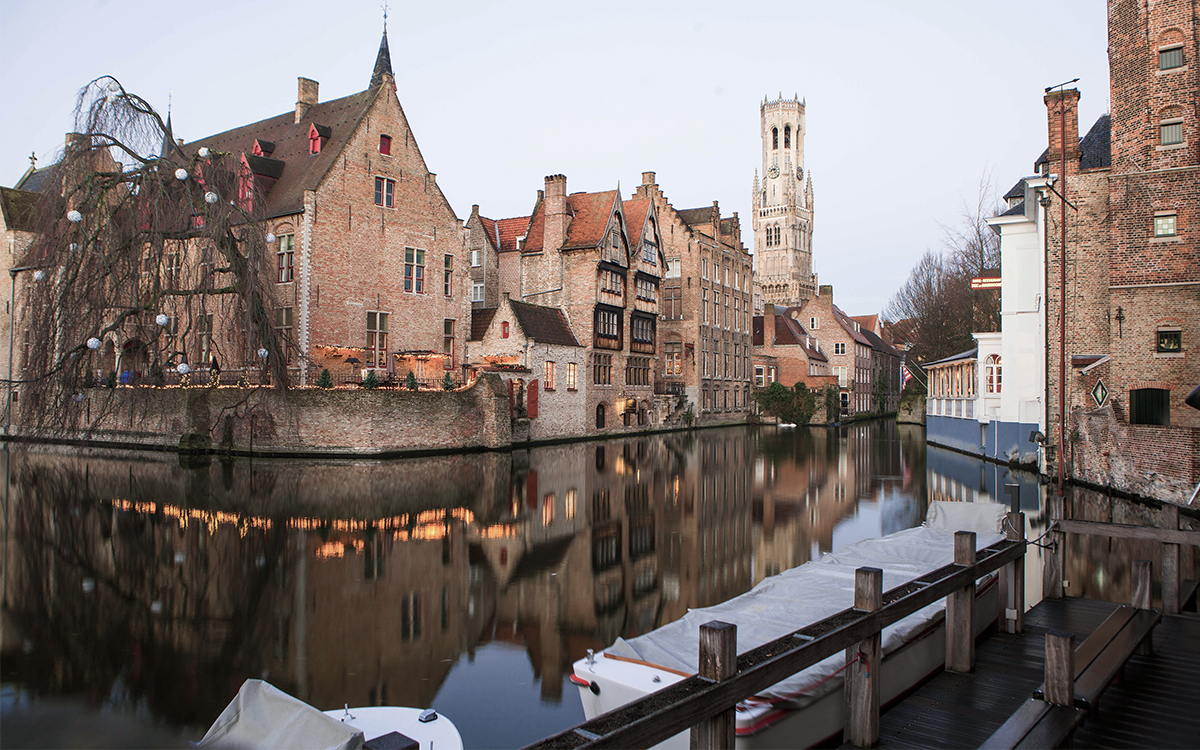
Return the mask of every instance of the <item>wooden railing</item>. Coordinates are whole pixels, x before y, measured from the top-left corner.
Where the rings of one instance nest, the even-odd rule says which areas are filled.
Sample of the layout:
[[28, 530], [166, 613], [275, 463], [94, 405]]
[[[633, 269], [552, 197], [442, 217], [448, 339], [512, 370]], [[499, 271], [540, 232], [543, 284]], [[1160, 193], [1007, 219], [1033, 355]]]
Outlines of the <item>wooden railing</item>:
[[[1006, 618], [1024, 611], [1024, 513], [1010, 513], [1005, 521], [1007, 538], [976, 553], [974, 532], [956, 532], [954, 562], [886, 592], [881, 592], [882, 573], [876, 568], [860, 568], [856, 574], [855, 606], [735, 657], [736, 626], [714, 621], [701, 627], [700, 673], [534, 744], [529, 748], [647, 748], [691, 728], [693, 748], [733, 748], [735, 704], [846, 648], [853, 648], [868, 655], [865, 663], [854, 663], [845, 673], [848, 715], [847, 740], [867, 747], [879, 740], [879, 642], [882, 629], [928, 605], [950, 596], [946, 618], [948, 668], [967, 671], [973, 667], [974, 645], [971, 617], [976, 580], [1004, 567]], [[1019, 628], [1019, 622], [1005, 622], [1005, 630]]]

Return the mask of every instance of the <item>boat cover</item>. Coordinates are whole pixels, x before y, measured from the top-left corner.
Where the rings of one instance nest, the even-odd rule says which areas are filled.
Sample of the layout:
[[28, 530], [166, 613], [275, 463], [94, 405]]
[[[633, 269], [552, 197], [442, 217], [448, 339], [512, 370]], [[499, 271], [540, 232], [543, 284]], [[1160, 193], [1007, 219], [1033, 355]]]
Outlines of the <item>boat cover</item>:
[[[976, 531], [977, 550], [1002, 540], [999, 528], [1007, 507], [998, 503], [952, 503], [937, 501], [931, 504], [925, 525], [851, 545], [800, 566], [768, 578], [743, 595], [714, 606], [689, 611], [683, 618], [631, 640], [619, 639], [605, 652], [691, 673], [698, 672], [699, 629], [702, 624], [717, 620], [737, 625], [737, 653], [743, 653], [853, 606], [855, 569], [865, 566], [882, 568], [884, 592], [952, 562], [955, 530]], [[787, 701], [797, 708], [830, 690], [837, 683], [829, 678], [841, 671], [846, 659], [842, 651], [758, 694], [763, 698]], [[944, 608], [944, 601], [938, 601], [882, 630], [882, 651], [889, 653], [921, 632]]]
[[354, 750], [363, 746], [362, 732], [331, 717], [261, 680], [250, 679], [243, 684], [238, 693], [198, 743], [198, 747], [241, 748], [293, 748], [299, 750]]

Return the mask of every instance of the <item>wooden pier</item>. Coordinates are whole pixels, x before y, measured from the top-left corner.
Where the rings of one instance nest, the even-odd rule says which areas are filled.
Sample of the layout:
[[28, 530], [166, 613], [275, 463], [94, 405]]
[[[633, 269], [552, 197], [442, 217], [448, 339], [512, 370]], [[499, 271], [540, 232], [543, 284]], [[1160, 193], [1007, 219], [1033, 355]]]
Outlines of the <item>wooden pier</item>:
[[[1024, 635], [997, 633], [979, 644], [973, 673], [942, 672], [880, 716], [879, 746], [890, 748], [979, 748], [1043, 683], [1045, 633], [1056, 630], [1075, 633], [1079, 642], [1089, 635], [1120, 605], [1084, 599], [1047, 599], [1026, 612]], [[1076, 748], [1192, 748], [1200, 741], [1200, 712], [1195, 701], [1200, 692], [1200, 615], [1164, 615], [1153, 634], [1153, 654], [1130, 657], [1123, 678], [1105, 691], [1096, 714], [1088, 717], [1073, 737]]]

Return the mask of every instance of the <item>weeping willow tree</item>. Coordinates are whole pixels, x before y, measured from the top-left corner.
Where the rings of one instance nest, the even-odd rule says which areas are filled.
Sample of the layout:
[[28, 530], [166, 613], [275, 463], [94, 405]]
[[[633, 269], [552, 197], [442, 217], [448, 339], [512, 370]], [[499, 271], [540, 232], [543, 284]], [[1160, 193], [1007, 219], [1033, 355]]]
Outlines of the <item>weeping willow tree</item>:
[[249, 176], [239, 171], [240, 155], [203, 149], [185, 154], [155, 109], [110, 77], [101, 77], [81, 89], [76, 110], [76, 133], [69, 137], [61, 159], [46, 173], [33, 239], [18, 264], [17, 325], [21, 429], [65, 434], [92, 428], [110, 412], [120, 384], [141, 386], [119, 391], [122, 398], [154, 398], [155, 386], [205, 385], [212, 365], [252, 370], [255, 382], [287, 388], [286, 348], [291, 345], [273, 326], [276, 305], [267, 254], [274, 239], [265, 229]]

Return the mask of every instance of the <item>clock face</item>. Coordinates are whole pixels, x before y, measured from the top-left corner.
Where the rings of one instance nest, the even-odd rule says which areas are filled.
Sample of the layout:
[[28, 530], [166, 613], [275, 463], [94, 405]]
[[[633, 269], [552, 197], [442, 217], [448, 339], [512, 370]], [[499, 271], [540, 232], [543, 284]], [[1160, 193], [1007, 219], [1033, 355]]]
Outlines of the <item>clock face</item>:
[[779, 174], [779, 170], [777, 166], [772, 165], [768, 170], [768, 176], [772, 178], [776, 178]]

